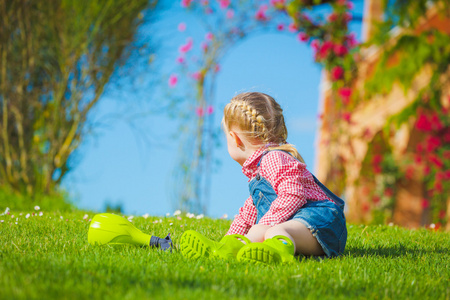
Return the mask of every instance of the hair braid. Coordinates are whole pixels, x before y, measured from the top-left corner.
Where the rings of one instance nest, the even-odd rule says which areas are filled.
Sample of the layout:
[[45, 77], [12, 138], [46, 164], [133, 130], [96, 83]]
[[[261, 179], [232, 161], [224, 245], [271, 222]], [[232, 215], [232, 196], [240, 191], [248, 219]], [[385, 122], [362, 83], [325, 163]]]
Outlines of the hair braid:
[[266, 126], [265, 125], [265, 121], [266, 121], [262, 114], [259, 114], [256, 109], [251, 106], [243, 101], [242, 100], [237, 103], [237, 105], [248, 120], [248, 124], [250, 124], [250, 128], [252, 129], [252, 133], [256, 134], [257, 136], [262, 138], [265, 143], [269, 142], [268, 141], [269, 133]]
[[248, 138], [256, 145], [267, 145], [269, 150], [282, 150], [290, 153], [303, 162], [303, 159], [294, 146], [286, 143], [287, 135], [287, 131], [283, 115], [283, 111], [279, 104], [270, 96], [264, 93], [252, 92], [237, 95], [231, 99], [230, 103], [225, 106], [224, 113], [223, 123], [227, 130], [236, 128]]

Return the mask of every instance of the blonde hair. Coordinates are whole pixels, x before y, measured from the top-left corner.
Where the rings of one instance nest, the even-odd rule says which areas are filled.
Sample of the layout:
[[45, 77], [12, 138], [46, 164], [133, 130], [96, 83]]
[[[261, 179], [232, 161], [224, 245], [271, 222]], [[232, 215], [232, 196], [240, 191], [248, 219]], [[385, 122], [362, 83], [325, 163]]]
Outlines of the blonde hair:
[[238, 128], [240, 131], [252, 144], [264, 146], [268, 146], [268, 150], [280, 150], [288, 152], [299, 160], [304, 163], [303, 159], [294, 146], [290, 144], [286, 144], [287, 135], [287, 131], [284, 120], [283, 111], [278, 103], [270, 96], [266, 94], [257, 92], [240, 93], [231, 99], [230, 103], [227, 104], [224, 109], [224, 116], [222, 122], [228, 132], [232, 128]]

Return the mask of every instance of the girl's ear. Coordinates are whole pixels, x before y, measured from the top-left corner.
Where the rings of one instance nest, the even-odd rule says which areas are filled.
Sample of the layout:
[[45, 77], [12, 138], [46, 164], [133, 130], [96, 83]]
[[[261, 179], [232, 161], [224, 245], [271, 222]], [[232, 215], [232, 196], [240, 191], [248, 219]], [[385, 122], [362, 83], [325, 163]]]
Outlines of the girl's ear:
[[236, 132], [232, 131], [229, 132], [229, 133], [235, 142], [237, 147], [241, 148], [242, 146], [243, 148], [244, 144], [239, 136]]

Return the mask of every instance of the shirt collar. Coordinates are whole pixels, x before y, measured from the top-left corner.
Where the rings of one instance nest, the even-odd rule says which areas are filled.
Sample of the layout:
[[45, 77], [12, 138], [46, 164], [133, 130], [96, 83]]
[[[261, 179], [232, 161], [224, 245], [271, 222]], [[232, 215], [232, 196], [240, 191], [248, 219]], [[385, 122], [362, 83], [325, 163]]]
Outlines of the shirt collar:
[[267, 147], [265, 146], [264, 146], [254, 152], [244, 163], [242, 167], [242, 171], [244, 175], [245, 175], [250, 179], [252, 178], [257, 170], [257, 165], [260, 160], [260, 159]]

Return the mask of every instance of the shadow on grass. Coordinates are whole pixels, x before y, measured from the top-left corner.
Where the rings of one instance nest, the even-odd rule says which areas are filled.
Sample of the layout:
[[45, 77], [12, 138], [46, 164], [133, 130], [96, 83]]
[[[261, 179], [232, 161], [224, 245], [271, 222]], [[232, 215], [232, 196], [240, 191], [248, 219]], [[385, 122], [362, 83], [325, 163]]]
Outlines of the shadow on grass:
[[407, 255], [418, 256], [433, 254], [449, 254], [449, 249], [444, 247], [437, 248], [432, 250], [428, 249], [420, 249], [410, 248], [400, 244], [396, 246], [373, 248], [368, 248], [348, 247], [344, 252], [343, 256], [354, 257], [374, 256], [385, 257], [399, 257]]
[[[373, 248], [349, 247], [348, 246], [341, 257], [387, 257], [392, 258], [405, 256], [407, 255], [415, 257], [418, 257], [432, 254], [447, 255], [450, 253], [450, 249], [445, 247], [441, 247], [433, 250], [427, 249], [412, 249], [400, 244], [396, 246]], [[303, 260], [313, 260], [320, 261], [329, 259], [333, 259], [333, 257], [321, 256], [305, 256], [299, 255], [295, 258], [300, 262]]]

